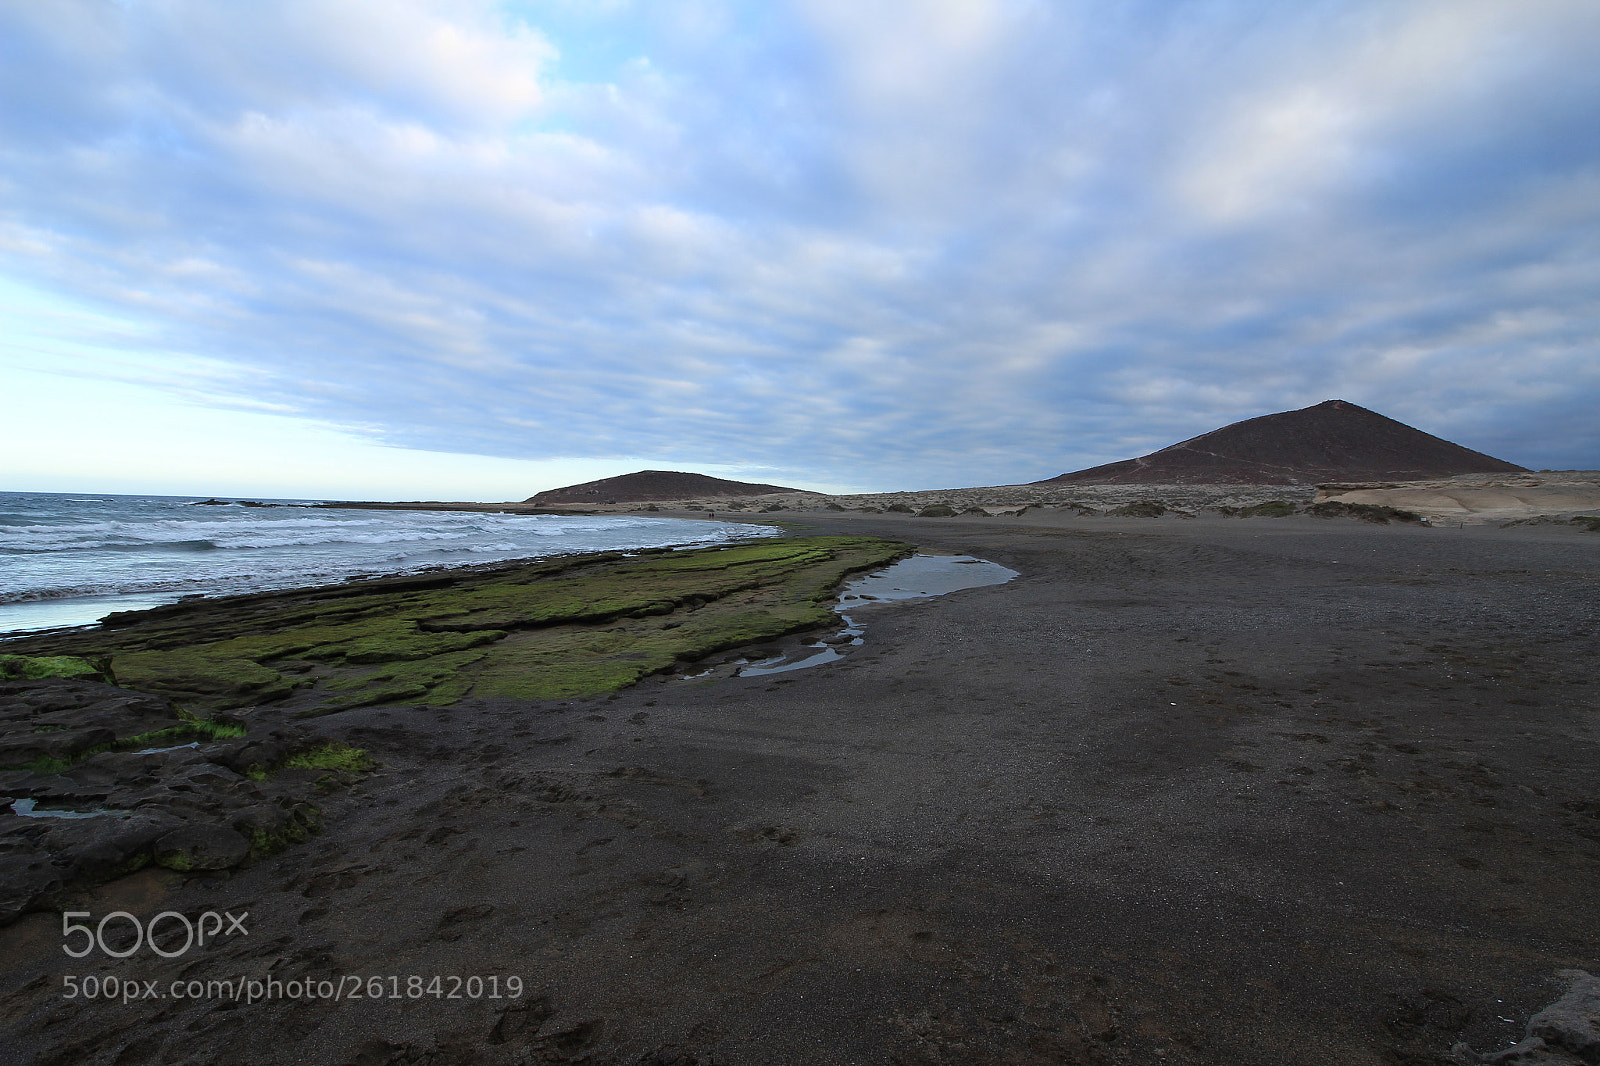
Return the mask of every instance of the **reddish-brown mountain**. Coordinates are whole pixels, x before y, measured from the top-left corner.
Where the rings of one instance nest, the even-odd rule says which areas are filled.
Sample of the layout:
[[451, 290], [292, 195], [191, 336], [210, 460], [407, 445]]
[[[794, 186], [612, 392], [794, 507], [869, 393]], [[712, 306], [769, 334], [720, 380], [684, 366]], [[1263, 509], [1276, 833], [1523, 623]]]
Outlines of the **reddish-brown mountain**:
[[1064, 474], [1035, 484], [1079, 483], [1084, 484], [1152, 483], [1175, 484], [1300, 484], [1354, 480], [1416, 480], [1468, 473], [1524, 472], [1525, 468], [1465, 448], [1346, 401], [1328, 400], [1312, 407], [1243, 420], [1138, 458]]
[[528, 504], [586, 504], [613, 502], [642, 502], [668, 500], [683, 500], [707, 497], [745, 496], [784, 492], [806, 492], [810, 491], [780, 486], [732, 481], [689, 472], [646, 470], [628, 474], [545, 491], [529, 498]]

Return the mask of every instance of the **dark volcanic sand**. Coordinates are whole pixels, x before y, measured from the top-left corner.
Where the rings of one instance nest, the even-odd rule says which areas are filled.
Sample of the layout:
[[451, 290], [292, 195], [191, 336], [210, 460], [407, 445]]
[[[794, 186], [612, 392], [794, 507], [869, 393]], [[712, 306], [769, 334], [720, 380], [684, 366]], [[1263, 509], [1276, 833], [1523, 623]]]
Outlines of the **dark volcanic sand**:
[[[878, 533], [997, 561], [1022, 572], [1013, 583], [867, 613], [867, 643], [838, 664], [771, 677], [696, 683], [651, 680], [611, 698], [543, 704], [465, 702], [448, 711], [366, 708], [318, 720], [319, 728], [369, 748], [387, 767], [326, 802], [323, 834], [222, 882], [148, 871], [103, 887], [80, 905], [91, 913], [248, 910], [250, 932], [174, 959], [72, 960], [62, 954], [59, 916], [35, 913], [0, 933], [6, 1062], [623, 1063], [1436, 1063], [1458, 1039], [1490, 1051], [1521, 1035], [1528, 1016], [1559, 993], [1556, 970], [1600, 967], [1600, 644], [1595, 637], [1600, 538], [1564, 529], [1416, 529], [1303, 519], [1112, 522], [1051, 529], [1013, 523], [850, 516], [795, 523], [803, 531]], [[63, 974], [110, 974], [141, 979], [401, 975], [520, 975], [534, 995], [517, 1002], [423, 1000], [293, 1003], [63, 1002]]]

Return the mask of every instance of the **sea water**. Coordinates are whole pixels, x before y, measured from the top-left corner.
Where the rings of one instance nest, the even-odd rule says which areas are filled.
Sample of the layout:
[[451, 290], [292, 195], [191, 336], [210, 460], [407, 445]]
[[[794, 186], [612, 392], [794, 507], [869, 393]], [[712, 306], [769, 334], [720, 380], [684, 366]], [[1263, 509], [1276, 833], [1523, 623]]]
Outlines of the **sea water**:
[[520, 515], [438, 511], [396, 511], [324, 508], [309, 500], [278, 500], [208, 504], [195, 497], [0, 492], [0, 633], [89, 624], [113, 611], [143, 609], [195, 595], [218, 595], [337, 582], [351, 577], [413, 572], [438, 567], [596, 551], [708, 545], [777, 534], [773, 528], [738, 523], [624, 515]]

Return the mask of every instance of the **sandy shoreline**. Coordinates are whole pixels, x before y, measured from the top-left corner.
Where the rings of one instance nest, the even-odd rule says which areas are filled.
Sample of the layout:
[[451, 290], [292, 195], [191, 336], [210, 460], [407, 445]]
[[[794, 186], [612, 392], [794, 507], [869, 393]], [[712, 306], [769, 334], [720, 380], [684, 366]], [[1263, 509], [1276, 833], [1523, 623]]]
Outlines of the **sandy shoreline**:
[[[767, 678], [651, 679], [609, 697], [542, 701], [469, 699], [449, 708], [363, 707], [315, 720], [320, 731], [367, 749], [384, 765], [351, 788], [326, 795], [322, 833], [224, 880], [148, 870], [105, 886], [80, 901], [92, 914], [249, 910], [250, 934], [174, 960], [63, 957], [59, 917], [37, 913], [0, 932], [6, 1061], [74, 1062], [651, 1063], [1436, 1063], [1455, 1041], [1500, 1048], [1557, 992], [1556, 971], [1600, 966], [1593, 886], [1600, 877], [1600, 638], [1594, 626], [1600, 538], [1568, 526], [1429, 528], [1315, 519], [1083, 518], [1052, 511], [993, 519], [826, 512], [762, 514], [800, 533], [874, 534], [996, 561], [1021, 573], [1013, 583], [873, 611], [864, 645], [832, 665]], [[531, 994], [521, 999], [83, 1003], [60, 998], [63, 974], [183, 978], [519, 975]]]

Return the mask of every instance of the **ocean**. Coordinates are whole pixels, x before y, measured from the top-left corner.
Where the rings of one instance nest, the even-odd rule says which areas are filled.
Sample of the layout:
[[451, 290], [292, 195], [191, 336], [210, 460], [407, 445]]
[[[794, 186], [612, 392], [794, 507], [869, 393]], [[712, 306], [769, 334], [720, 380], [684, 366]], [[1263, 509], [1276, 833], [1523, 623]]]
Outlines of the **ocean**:
[[728, 522], [633, 516], [512, 515], [437, 511], [380, 511], [315, 508], [311, 500], [257, 500], [265, 506], [203, 504], [200, 497], [0, 492], [0, 634], [93, 623], [111, 611], [142, 609], [197, 595], [215, 595], [332, 583], [352, 577], [413, 572], [430, 568], [595, 551], [716, 544], [776, 534], [770, 527]]

